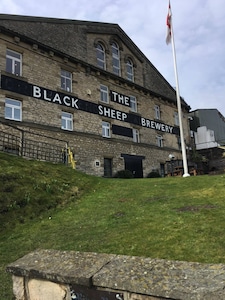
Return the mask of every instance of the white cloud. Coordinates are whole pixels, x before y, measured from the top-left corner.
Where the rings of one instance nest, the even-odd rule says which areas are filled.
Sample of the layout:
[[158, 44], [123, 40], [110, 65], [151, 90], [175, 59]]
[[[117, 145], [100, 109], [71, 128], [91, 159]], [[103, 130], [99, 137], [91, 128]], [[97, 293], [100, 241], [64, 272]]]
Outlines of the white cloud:
[[19, 14], [21, 14], [22, 11], [21, 6], [20, 4], [16, 3], [16, 1], [10, 0], [2, 0], [1, 3], [1, 13]]

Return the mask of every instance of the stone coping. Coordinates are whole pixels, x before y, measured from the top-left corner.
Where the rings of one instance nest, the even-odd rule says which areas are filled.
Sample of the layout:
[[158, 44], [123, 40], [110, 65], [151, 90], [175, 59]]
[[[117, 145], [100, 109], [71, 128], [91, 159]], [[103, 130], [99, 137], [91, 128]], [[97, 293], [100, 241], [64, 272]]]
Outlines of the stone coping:
[[119, 255], [99, 253], [70, 251], [46, 250], [40, 249], [28, 254], [7, 266], [7, 271], [14, 275], [32, 278], [38, 278], [52, 281], [62, 283], [83, 285], [89, 287], [93, 286], [129, 292], [138, 294], [175, 299], [195, 299], [214, 300], [225, 299], [225, 264], [203, 264], [195, 262], [175, 261], [170, 261], [162, 259], [154, 259], [142, 257]]
[[78, 284], [86, 286], [92, 286], [92, 279], [93, 275], [97, 273], [103, 266], [110, 262], [115, 255], [111, 255], [98, 253], [87, 253], [71, 251], [45, 250], [37, 250], [30, 253], [19, 259], [15, 262], [11, 264], [7, 267], [7, 271], [17, 276], [20, 276], [32, 278], [39, 278], [61, 283], [65, 283]]

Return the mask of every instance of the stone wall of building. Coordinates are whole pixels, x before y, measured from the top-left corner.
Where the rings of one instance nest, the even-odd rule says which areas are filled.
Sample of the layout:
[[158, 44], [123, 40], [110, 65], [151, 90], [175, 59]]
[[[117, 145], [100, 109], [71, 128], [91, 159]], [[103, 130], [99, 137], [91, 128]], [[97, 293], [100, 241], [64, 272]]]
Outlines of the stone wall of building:
[[[69, 58], [40, 45], [37, 38], [37, 43], [30, 44], [17, 37], [8, 36], [1, 32], [0, 54], [0, 67], [2, 76], [11, 81], [5, 88], [0, 88], [0, 119], [17, 128], [42, 134], [46, 137], [53, 135], [62, 140], [66, 140], [74, 148], [75, 158], [77, 162], [77, 168], [87, 173], [100, 176], [104, 176], [104, 158], [111, 158], [113, 167], [112, 175], [125, 167], [121, 154], [143, 156], [143, 177], [153, 170], [160, 169], [160, 164], [164, 164], [168, 160], [168, 156], [171, 152], [177, 159], [181, 159], [181, 151], [179, 143], [179, 129], [175, 123], [174, 116], [177, 111], [176, 102], [156, 95], [145, 88], [144, 80], [146, 71], [144, 65], [148, 64], [130, 41], [126, 44], [120, 40], [121, 54], [122, 78], [105, 71], [99, 70], [96, 66], [96, 55], [95, 42], [100, 39], [110, 46], [112, 35], [105, 33], [101, 34], [90, 32], [85, 33], [85, 27], [82, 23], [80, 37], [85, 37], [85, 43], [81, 42], [83, 48], [85, 44], [85, 54], [88, 59], [88, 63]], [[100, 88], [102, 84], [108, 87], [110, 99], [110, 90], [127, 97], [135, 96], [137, 100], [137, 112], [132, 112], [129, 106], [110, 100], [107, 104], [100, 101]], [[16, 76], [6, 72], [6, 59], [5, 55], [7, 48], [22, 54], [22, 76]], [[5, 120], [5, 98], [11, 98], [22, 102], [22, 121]], [[134, 128], [139, 131], [140, 142], [134, 142], [132, 136], [111, 133], [110, 139], [102, 137], [102, 121], [109, 122], [112, 131], [113, 125], [131, 132]], [[57, 93], [78, 101], [83, 101], [83, 108], [64, 105], [58, 100], [54, 102], [49, 100], [49, 94]], [[132, 57], [135, 62], [135, 83], [129, 82], [122, 77], [125, 77], [125, 62], [127, 57]], [[72, 84], [72, 93], [61, 90], [61, 69], [71, 72], [73, 77]], [[73, 117], [73, 130], [71, 131], [61, 129], [61, 112], [71, 113]], [[183, 122], [185, 141], [189, 142], [189, 127], [186, 107], [183, 111]], [[36, 95], [39, 95], [41, 87], [46, 94], [43, 99], [34, 96], [35, 86], [37, 89]], [[160, 108], [160, 119], [155, 119], [155, 104]], [[157, 146], [157, 136], [161, 136], [163, 143], [162, 147]], [[107, 64], [111, 64], [111, 56], [107, 53]], [[95, 160], [100, 160], [100, 165], [95, 166]], [[20, 89], [20, 83], [20, 79], [25, 90]], [[157, 76], [162, 76], [155, 70]], [[123, 113], [126, 117], [123, 120]]]
[[[106, 50], [106, 61], [107, 67], [112, 73], [112, 63], [111, 44], [110, 44], [112, 40], [120, 44], [118, 37], [112, 33], [113, 34], [100, 34], [88, 33], [87, 36], [87, 54], [88, 60], [92, 65], [96, 65], [96, 42], [100, 42], [105, 46]], [[135, 83], [141, 86], [144, 86], [143, 75], [144, 68], [143, 59], [142, 59], [138, 56], [137, 58], [130, 48], [128, 48], [125, 44], [120, 47], [121, 61], [121, 69], [122, 77], [126, 77], [126, 61], [128, 57], [131, 58], [134, 63], [134, 71]]]
[[157, 300], [161, 299], [182, 300], [221, 300], [225, 299], [225, 291], [224, 287], [225, 277], [225, 265], [221, 264], [201, 264], [196, 262], [170, 261], [158, 259], [120, 255], [97, 253], [70, 252], [53, 250], [38, 250], [24, 256], [11, 264], [7, 267], [7, 271], [12, 274], [13, 284], [13, 291], [16, 300], [70, 300], [74, 299], [81, 300], [92, 299], [99, 300], [103, 299], [108, 300], [114, 299], [121, 300]]

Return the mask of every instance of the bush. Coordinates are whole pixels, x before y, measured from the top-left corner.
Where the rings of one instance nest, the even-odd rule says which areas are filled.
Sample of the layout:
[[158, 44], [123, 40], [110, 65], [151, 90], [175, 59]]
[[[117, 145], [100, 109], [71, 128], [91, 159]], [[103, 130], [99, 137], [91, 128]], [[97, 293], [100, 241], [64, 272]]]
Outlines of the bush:
[[147, 178], [158, 178], [162, 176], [158, 173], [160, 172], [154, 171], [150, 172], [147, 176]]
[[122, 178], [127, 179], [134, 178], [134, 177], [131, 171], [129, 170], [121, 170], [117, 172], [114, 176], [114, 178]]

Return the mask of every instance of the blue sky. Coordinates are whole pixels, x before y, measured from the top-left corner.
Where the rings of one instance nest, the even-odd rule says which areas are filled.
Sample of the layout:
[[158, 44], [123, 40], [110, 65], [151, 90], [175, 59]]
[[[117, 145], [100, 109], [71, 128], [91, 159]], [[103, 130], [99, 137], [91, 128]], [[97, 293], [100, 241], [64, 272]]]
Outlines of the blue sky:
[[[171, 3], [178, 75], [180, 94], [191, 107], [192, 110], [199, 109], [217, 108], [225, 117], [225, 17], [224, 0], [194, 0], [188, 1], [170, 0]], [[1, 13], [36, 16], [51, 17], [82, 20], [116, 23], [120, 26], [159, 71], [171, 85], [175, 87], [175, 79], [173, 61], [172, 49], [171, 45], [166, 45], [165, 41], [166, 35], [166, 17], [168, 10], [168, 0], [97, 0], [93, 1], [89, 0], [73, 0], [69, 1], [49, 0], [28, 0], [0, 0]]]

